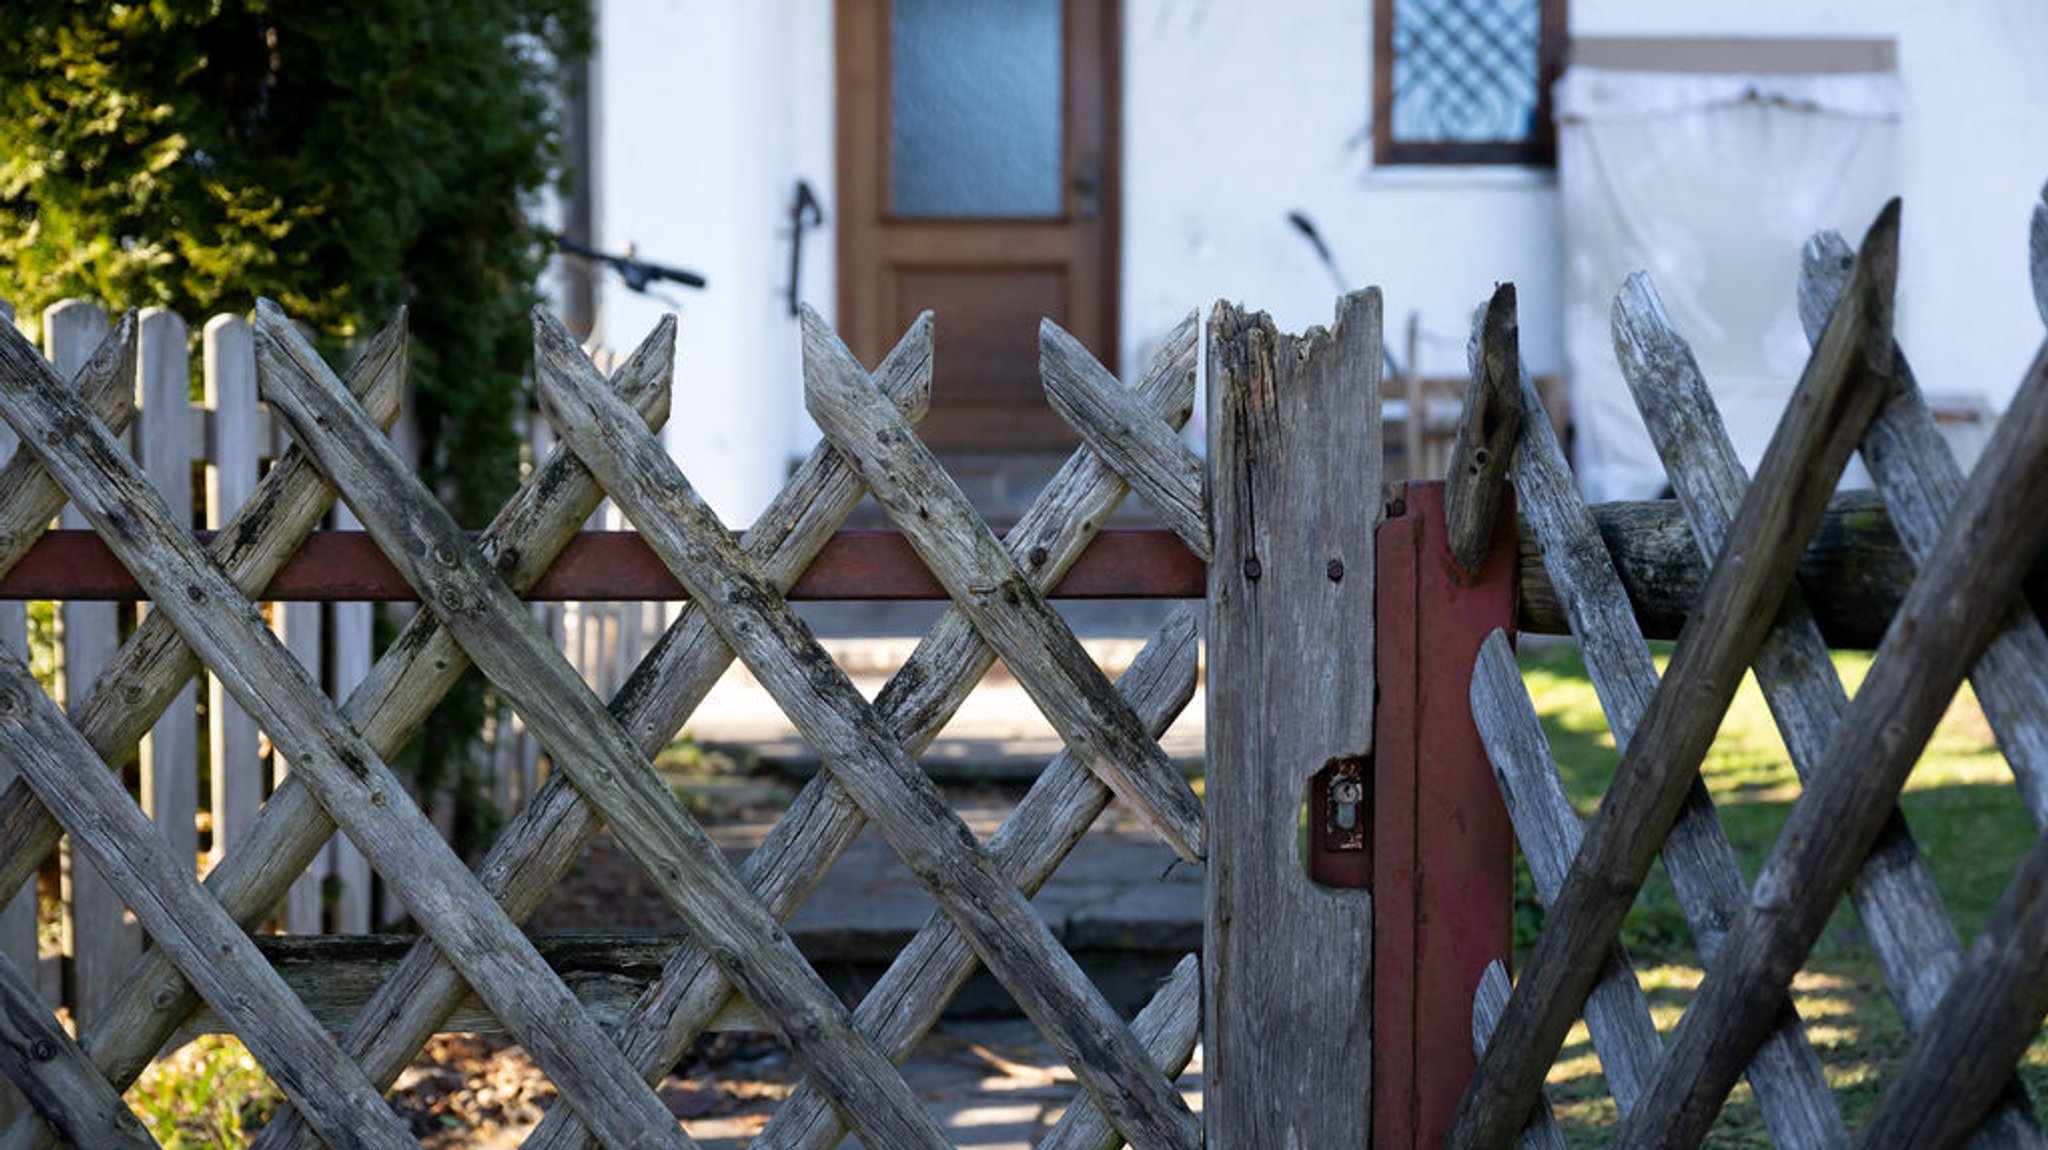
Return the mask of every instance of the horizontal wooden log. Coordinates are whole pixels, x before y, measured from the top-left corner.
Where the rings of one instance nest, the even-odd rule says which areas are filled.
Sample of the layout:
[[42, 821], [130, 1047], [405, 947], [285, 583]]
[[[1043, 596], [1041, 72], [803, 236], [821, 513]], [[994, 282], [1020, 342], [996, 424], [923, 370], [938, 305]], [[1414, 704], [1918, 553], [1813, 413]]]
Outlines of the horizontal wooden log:
[[[322, 1025], [335, 1032], [346, 1028], [419, 939], [410, 934], [310, 936], [257, 935], [257, 948]], [[605, 1031], [614, 1031], [644, 988], [660, 975], [664, 963], [686, 935], [641, 933], [533, 935], [536, 948]], [[487, 1004], [471, 993], [441, 1025], [450, 1032], [503, 1033], [506, 1029]], [[210, 1007], [200, 1006], [176, 1030], [166, 1047], [174, 1050], [202, 1034], [227, 1032], [227, 1024]], [[710, 1029], [753, 1031], [769, 1029], [757, 1011], [735, 996], [717, 1016]]]

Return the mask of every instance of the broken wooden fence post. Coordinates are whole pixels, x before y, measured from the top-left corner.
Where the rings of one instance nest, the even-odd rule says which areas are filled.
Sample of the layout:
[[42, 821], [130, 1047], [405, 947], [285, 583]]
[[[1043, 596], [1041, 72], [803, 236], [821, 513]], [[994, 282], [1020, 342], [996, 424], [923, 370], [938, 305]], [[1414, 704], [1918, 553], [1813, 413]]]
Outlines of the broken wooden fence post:
[[[1319, 773], [1369, 772], [1373, 745], [1375, 532], [1381, 517], [1381, 296], [1370, 290], [1344, 297], [1333, 329], [1282, 336], [1267, 318], [1220, 304], [1211, 316], [1209, 361], [1212, 561], [1209, 577], [1208, 811], [1210, 822], [1205, 941], [1205, 1129], [1211, 1150], [1274, 1146], [1365, 1147], [1372, 1133], [1371, 894], [1314, 884], [1304, 866], [1297, 832], [1304, 799]], [[1361, 802], [1348, 817], [1367, 819]]]

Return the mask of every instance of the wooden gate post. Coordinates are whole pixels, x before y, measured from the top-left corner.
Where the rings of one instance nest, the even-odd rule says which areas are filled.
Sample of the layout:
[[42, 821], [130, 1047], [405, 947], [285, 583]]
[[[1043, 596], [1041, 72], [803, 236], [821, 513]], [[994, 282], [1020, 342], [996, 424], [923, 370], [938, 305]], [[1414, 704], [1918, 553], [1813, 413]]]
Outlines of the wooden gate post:
[[1512, 829], [1470, 712], [1469, 687], [1479, 645], [1496, 627], [1514, 633], [1517, 567], [1512, 499], [1504, 499], [1484, 565], [1475, 576], [1455, 562], [1446, 535], [1443, 483], [1409, 483], [1395, 491], [1389, 516], [1379, 531], [1376, 757], [1373, 785], [1374, 904], [1374, 1150], [1435, 1150], [1442, 1145], [1476, 1061], [1471, 1038], [1472, 996], [1487, 963], [1510, 958], [1512, 942]]
[[[1376, 290], [1343, 298], [1334, 327], [1297, 338], [1278, 334], [1269, 319], [1219, 304], [1209, 326], [1213, 559], [1209, 567], [1208, 808], [1204, 1121], [1210, 1150], [1264, 1147], [1330, 1150], [1367, 1146], [1372, 1114], [1372, 895], [1310, 881], [1301, 830], [1305, 801], [1316, 779], [1363, 778], [1373, 755], [1374, 535], [1382, 516], [1380, 399], [1381, 303]], [[1363, 789], [1345, 788], [1350, 808], [1331, 817], [1363, 828]], [[1356, 835], [1350, 852], [1365, 858], [1370, 842]]]

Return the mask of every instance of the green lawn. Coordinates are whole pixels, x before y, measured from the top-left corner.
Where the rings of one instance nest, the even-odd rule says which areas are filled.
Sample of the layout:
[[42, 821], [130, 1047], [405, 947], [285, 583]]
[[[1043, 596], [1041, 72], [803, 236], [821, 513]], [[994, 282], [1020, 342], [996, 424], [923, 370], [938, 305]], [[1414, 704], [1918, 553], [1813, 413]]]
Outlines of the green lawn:
[[[2035, 834], [1974, 697], [1966, 686], [1955, 700], [1908, 784], [1901, 805], [1967, 948]], [[1794, 985], [1795, 999], [1852, 1128], [1872, 1104], [1906, 1045], [1906, 1037], [1851, 910], [1843, 906]], [[1745, 681], [1702, 771], [1748, 880], [1766, 857], [1800, 787], [1753, 677]], [[1521, 655], [1524, 674], [1570, 794], [1583, 813], [1591, 813], [1612, 777], [1618, 755], [1576, 650], [1566, 643], [1545, 643]], [[1670, 1032], [1702, 974], [1674, 896], [1660, 869], [1654, 872], [1624, 930], [1661, 1030]], [[1572, 1146], [1606, 1146], [1616, 1116], [1583, 1025], [1576, 1027], [1551, 1075], [1551, 1096]], [[1770, 1145], [1746, 1084], [1733, 1096], [1710, 1145], [1730, 1147]], [[2037, 1042], [2021, 1071], [2038, 1100], [2048, 1088], [2048, 1042]], [[1870, 665], [1867, 654], [1840, 653], [1835, 663], [1852, 694]], [[1520, 918], [1525, 942], [1533, 914]]]

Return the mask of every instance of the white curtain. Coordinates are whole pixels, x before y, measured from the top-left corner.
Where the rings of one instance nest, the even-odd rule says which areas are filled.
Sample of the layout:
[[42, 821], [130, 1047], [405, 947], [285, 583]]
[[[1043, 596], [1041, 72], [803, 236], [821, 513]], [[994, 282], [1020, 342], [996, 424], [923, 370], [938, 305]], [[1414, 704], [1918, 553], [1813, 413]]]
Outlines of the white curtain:
[[1754, 472], [1807, 356], [1794, 298], [1800, 247], [1815, 229], [1833, 226], [1854, 242], [1897, 186], [1895, 136], [1905, 97], [1895, 74], [1751, 75], [1627, 71], [1574, 67], [1556, 87], [1565, 277], [1564, 332], [1580, 484], [1591, 501], [1655, 497], [1667, 482], [1615, 361], [1608, 310], [1625, 276], [1647, 270], [1679, 331], [1691, 344], [1745, 464]]

